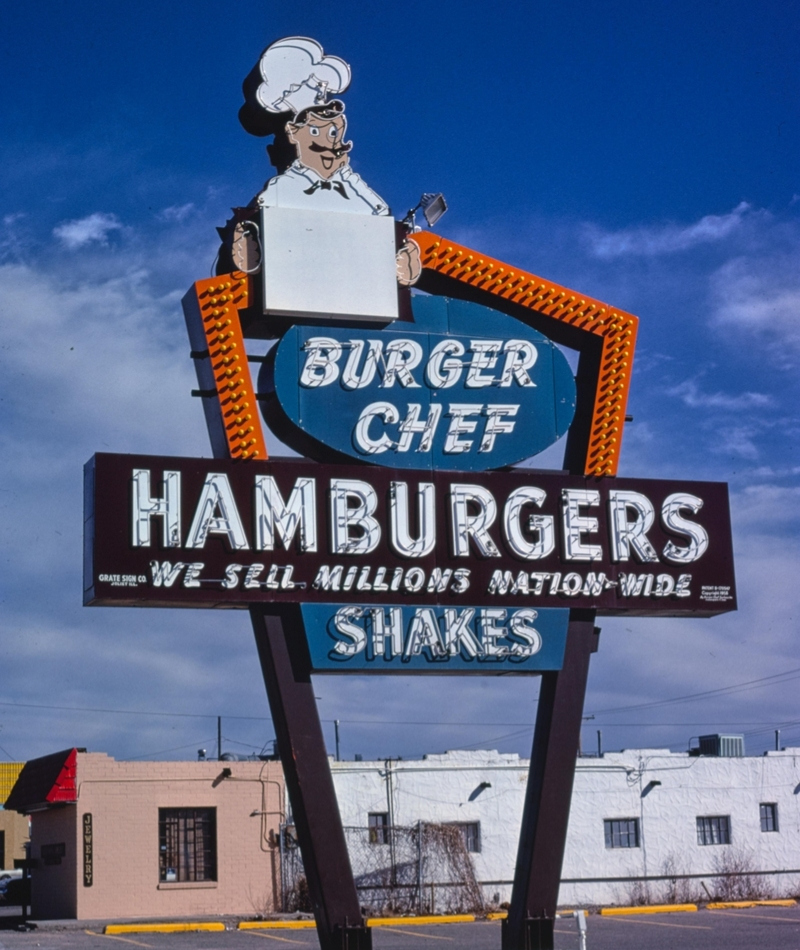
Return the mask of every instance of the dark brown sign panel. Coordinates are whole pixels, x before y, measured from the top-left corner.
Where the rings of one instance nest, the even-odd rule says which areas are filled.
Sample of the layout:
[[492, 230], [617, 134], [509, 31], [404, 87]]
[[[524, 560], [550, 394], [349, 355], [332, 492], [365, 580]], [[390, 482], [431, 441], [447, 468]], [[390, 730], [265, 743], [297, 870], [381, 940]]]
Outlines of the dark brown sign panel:
[[736, 609], [736, 599], [727, 486], [722, 483], [583, 477], [524, 469], [476, 473], [395, 470], [357, 465], [331, 465], [291, 459], [264, 462], [97, 454], [86, 466], [84, 601], [87, 605], [203, 607], [239, 607], [272, 602], [501, 606], [582, 607], [605, 614], [712, 615]]

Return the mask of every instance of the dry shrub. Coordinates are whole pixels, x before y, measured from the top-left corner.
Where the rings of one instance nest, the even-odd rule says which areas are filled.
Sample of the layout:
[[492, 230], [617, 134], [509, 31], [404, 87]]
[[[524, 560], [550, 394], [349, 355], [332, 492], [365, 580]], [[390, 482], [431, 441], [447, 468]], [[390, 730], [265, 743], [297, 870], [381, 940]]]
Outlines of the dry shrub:
[[701, 886], [696, 879], [689, 878], [682, 876], [688, 873], [686, 865], [676, 853], [670, 852], [662, 863], [660, 874], [668, 877], [668, 880], [661, 882], [659, 900], [667, 904], [675, 904], [694, 903], [704, 898]]
[[721, 901], [754, 900], [768, 899], [771, 893], [770, 884], [764, 876], [751, 873], [756, 869], [753, 853], [747, 849], [727, 846], [714, 860], [715, 875], [713, 885], [716, 899]]
[[[378, 838], [373, 829], [349, 827], [344, 828], [352, 868], [361, 906], [369, 916], [382, 916], [415, 913], [482, 913], [486, 906], [482, 887], [477, 882], [472, 856], [467, 849], [464, 833], [460, 825], [419, 822], [415, 827], [386, 827]], [[310, 898], [300, 850], [293, 835], [284, 830], [284, 846], [280, 857], [284, 886], [284, 911], [310, 911]]]
[[304, 875], [297, 878], [287, 892], [287, 908], [294, 912], [309, 913], [313, 912], [309, 891], [308, 884], [306, 877]]
[[649, 885], [648, 881], [638, 880], [630, 881], [626, 887], [624, 899], [620, 902], [632, 906], [646, 905], [652, 903]]

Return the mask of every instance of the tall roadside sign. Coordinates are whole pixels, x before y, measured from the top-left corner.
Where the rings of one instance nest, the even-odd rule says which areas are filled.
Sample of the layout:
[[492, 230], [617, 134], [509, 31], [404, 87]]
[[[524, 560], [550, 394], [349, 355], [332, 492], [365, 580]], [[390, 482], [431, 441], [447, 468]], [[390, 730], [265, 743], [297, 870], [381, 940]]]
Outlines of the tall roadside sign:
[[[274, 137], [268, 149], [277, 174], [219, 230], [222, 240], [216, 276], [196, 282], [182, 301], [214, 458], [208, 459], [97, 454], [86, 465], [84, 601], [87, 605], [249, 609], [323, 950], [371, 948], [371, 933], [361, 915], [311, 682], [311, 674], [538, 675], [542, 681], [511, 904], [501, 937], [506, 950], [553, 947], [553, 926], [590, 656], [598, 647], [597, 615], [711, 616], [737, 608], [726, 484], [617, 477], [638, 322], [631, 314], [421, 228], [433, 228], [447, 207], [441, 194], [426, 193], [403, 221], [395, 221], [383, 199], [350, 167], [343, 94], [350, 83], [350, 66], [307, 37], [288, 37], [268, 46], [245, 81], [240, 121], [251, 134]], [[563, 470], [530, 468], [536, 456], [566, 435]], [[268, 456], [269, 432], [298, 452], [301, 458]], [[561, 347], [579, 352], [574, 376]]]

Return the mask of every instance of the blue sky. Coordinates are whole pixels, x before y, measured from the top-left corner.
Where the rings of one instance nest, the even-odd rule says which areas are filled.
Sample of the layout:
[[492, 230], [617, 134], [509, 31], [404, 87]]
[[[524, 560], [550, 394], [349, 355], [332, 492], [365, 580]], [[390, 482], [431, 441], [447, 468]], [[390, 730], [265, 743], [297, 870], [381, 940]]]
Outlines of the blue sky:
[[[351, 64], [354, 78], [346, 97], [353, 165], [401, 217], [423, 190], [443, 190], [451, 208], [438, 230], [454, 239], [638, 314], [642, 322], [620, 475], [726, 480], [731, 487], [741, 610], [712, 620], [605, 620], [587, 697], [586, 746], [602, 727], [605, 747], [685, 746], [690, 736], [713, 731], [745, 732], [749, 752], [768, 747], [779, 725], [785, 744], [800, 745], [797, 632], [800, 311], [799, 22], [794, 5], [775, 2], [528, 3], [276, 4], [242, 0], [234, 9], [201, 1], [127, 6], [80, 0], [18, 5], [4, 14], [2, 142], [0, 146], [0, 440], [0, 758], [23, 759], [75, 744], [123, 757], [192, 757], [199, 746], [213, 747], [218, 714], [230, 751], [259, 751], [273, 736], [247, 616], [238, 613], [81, 608], [81, 466], [95, 450], [210, 455], [200, 407], [188, 394], [194, 383], [179, 301], [192, 281], [208, 275], [228, 208], [248, 201], [271, 173], [263, 144], [239, 127], [240, 84], [264, 46], [283, 35], [310, 35]], [[528, 754], [537, 688], [536, 680], [316, 679], [329, 741], [334, 718], [342, 720], [343, 754], [407, 756], [456, 747], [488, 747]], [[736, 685], [709, 697], [639, 707]]]

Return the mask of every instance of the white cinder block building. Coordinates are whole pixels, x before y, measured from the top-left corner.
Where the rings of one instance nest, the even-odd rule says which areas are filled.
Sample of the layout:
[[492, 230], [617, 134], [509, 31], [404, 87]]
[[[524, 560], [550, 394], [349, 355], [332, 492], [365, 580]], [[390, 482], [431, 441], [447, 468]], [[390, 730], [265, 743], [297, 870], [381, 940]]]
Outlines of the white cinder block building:
[[[10, 794], [7, 806], [32, 816], [33, 916], [79, 918], [251, 914], [279, 909], [303, 872], [290, 823], [281, 836], [285, 815], [284, 779], [278, 762], [118, 762], [107, 756], [73, 749], [28, 762]], [[697, 756], [660, 749], [632, 750], [578, 759], [559, 903], [574, 906], [728, 896], [760, 887], [765, 895], [800, 892], [800, 748], [753, 757]], [[490, 750], [429, 755], [420, 760], [330, 763], [354, 871], [364, 904], [376, 908], [443, 911], [467, 892], [496, 905], [510, 898], [529, 761]]]
[[[800, 886], [800, 747], [753, 757], [696, 756], [662, 749], [631, 750], [578, 759], [559, 901], [562, 905], [624, 903], [647, 897], [652, 900], [699, 898], [756, 885], [771, 893], [796, 892]], [[344, 826], [373, 828], [370, 839], [377, 848], [384, 841], [383, 826], [415, 826], [419, 821], [460, 824], [485, 898], [501, 903], [510, 897], [529, 761], [513, 755], [476, 751], [430, 755], [415, 761], [333, 762], [332, 769]]]

